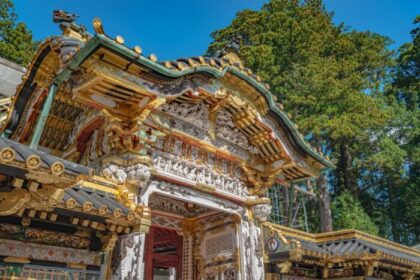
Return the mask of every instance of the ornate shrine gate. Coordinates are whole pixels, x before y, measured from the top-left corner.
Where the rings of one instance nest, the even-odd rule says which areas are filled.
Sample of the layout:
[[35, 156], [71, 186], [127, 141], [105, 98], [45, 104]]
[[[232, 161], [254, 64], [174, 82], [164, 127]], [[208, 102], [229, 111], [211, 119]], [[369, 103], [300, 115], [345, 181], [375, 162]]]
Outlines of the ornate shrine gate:
[[[169, 269], [178, 280], [252, 280], [312, 277], [332, 278], [363, 275], [368, 279], [414, 279], [419, 273], [418, 251], [355, 231], [341, 231], [329, 234], [314, 235], [264, 222], [272, 209], [266, 192], [275, 182], [287, 187], [293, 182], [314, 178], [335, 165], [304, 141], [288, 114], [259, 77], [246, 68], [235, 53], [241, 45], [237, 35], [212, 57], [193, 57], [161, 62], [152, 54], [146, 57], [139, 46], [132, 48], [125, 46], [121, 35], [113, 39], [105, 34], [100, 18], [93, 21], [95, 36], [87, 33], [85, 27], [73, 23], [75, 16], [61, 11], [54, 11], [54, 21], [60, 23], [63, 34], [46, 40], [40, 47], [25, 75], [9, 108], [0, 111], [0, 236], [0, 276], [23, 277], [64, 279], [83, 278], [134, 280], [153, 279], [156, 269]], [[289, 197], [288, 222], [293, 226], [293, 187]]]
[[[131, 254], [126, 254], [122, 260], [120, 269], [121, 279], [129, 275], [139, 275], [140, 279], [153, 279], [153, 269], [175, 267], [176, 273], [176, 279], [216, 279], [220, 280], [247, 279], [263, 279], [264, 271], [260, 229], [251, 220], [252, 211], [248, 211], [243, 205], [177, 184], [153, 179], [141, 194], [141, 201], [151, 209], [152, 221], [152, 227], [148, 234], [127, 237], [127, 241], [121, 243], [121, 247], [133, 241], [140, 245], [140, 254], [136, 255], [134, 246]], [[257, 205], [254, 215], [258, 216], [263, 212]], [[139, 266], [133, 266], [132, 263], [139, 263]]]
[[[56, 16], [64, 17], [61, 26], [64, 35], [51, 38], [42, 44], [25, 76], [1, 129], [9, 138], [0, 152], [0, 163], [8, 167], [1, 189], [9, 191], [4, 197], [18, 193], [22, 194], [19, 201], [0, 199], [0, 216], [29, 215], [22, 218], [24, 227], [33, 219], [50, 219], [54, 224], [58, 213], [73, 233], [82, 230], [89, 244], [85, 254], [94, 252], [95, 269], [101, 271], [101, 277], [126, 280], [151, 279], [154, 268], [175, 268], [177, 279], [189, 280], [216, 279], [264, 280], [264, 263], [261, 227], [272, 209], [266, 191], [276, 182], [287, 185], [291, 180], [304, 180], [318, 176], [321, 171], [333, 167], [331, 163], [307, 144], [281, 105], [258, 76], [244, 66], [235, 51], [239, 44], [231, 42], [213, 57], [193, 57], [174, 61], [158, 62], [155, 55], [143, 56], [140, 47], [128, 48], [120, 35], [115, 40], [105, 34], [101, 20], [94, 19], [95, 36], [86, 33], [84, 28], [68, 21], [64, 12], [56, 10]], [[20, 179], [10, 167], [24, 169]], [[78, 259], [76, 265], [87, 265]], [[52, 160], [48, 152], [58, 156]]]

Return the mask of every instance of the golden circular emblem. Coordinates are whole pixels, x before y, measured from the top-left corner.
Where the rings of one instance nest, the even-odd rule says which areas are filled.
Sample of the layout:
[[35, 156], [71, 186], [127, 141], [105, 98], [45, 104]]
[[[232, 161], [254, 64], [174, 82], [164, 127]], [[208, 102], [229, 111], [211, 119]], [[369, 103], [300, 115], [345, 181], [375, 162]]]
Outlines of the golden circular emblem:
[[65, 168], [63, 163], [59, 162], [55, 162], [51, 167], [51, 172], [55, 175], [60, 175], [64, 172]]
[[13, 149], [9, 148], [4, 148], [0, 153], [0, 159], [5, 162], [10, 162], [14, 160], [16, 155], [15, 151]]
[[41, 165], [41, 161], [39, 157], [40, 156], [34, 155], [30, 155], [26, 160], [26, 164], [28, 168], [32, 169], [36, 169]]

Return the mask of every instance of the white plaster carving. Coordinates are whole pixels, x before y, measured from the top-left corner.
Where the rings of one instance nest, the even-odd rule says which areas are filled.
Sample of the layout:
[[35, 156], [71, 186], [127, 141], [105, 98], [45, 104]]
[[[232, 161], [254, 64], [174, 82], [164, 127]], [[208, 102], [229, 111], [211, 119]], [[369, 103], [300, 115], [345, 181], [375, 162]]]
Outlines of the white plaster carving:
[[107, 179], [112, 181], [117, 184], [122, 184], [126, 182], [127, 178], [127, 174], [123, 168], [117, 165], [113, 164], [107, 164], [102, 171], [102, 175]]
[[269, 216], [271, 212], [272, 206], [268, 204], [260, 204], [253, 206], [252, 209], [255, 217], [261, 222], [265, 222]]
[[182, 201], [191, 202], [198, 205], [217, 210], [229, 213], [239, 214], [242, 215], [245, 210], [237, 204], [227, 200], [219, 198], [215, 196], [209, 194], [184, 187], [183, 186], [167, 182], [151, 180], [147, 187], [142, 189], [139, 196], [139, 203], [149, 207], [149, 202], [151, 194], [155, 193], [181, 200]]
[[145, 234], [137, 234], [137, 233], [120, 237], [120, 239], [117, 245], [118, 246], [116, 256], [119, 262], [119, 267], [115, 271], [112, 278], [116, 280], [143, 279], [143, 262], [144, 252]]
[[154, 210], [159, 210], [182, 216], [189, 217], [193, 217], [209, 211], [210, 210], [204, 207], [199, 207], [193, 211], [186, 210], [185, 203], [165, 196], [159, 195], [152, 195], [149, 200], [149, 207], [153, 209]]
[[200, 165], [193, 162], [181, 159], [171, 154], [157, 151], [154, 151], [152, 155], [154, 167], [158, 170], [168, 173], [177, 175], [195, 183], [200, 183], [212, 186], [219, 190], [239, 196], [244, 197], [248, 195], [248, 190], [246, 186], [242, 181], [235, 177], [230, 176], [226, 174], [221, 174], [204, 165]]
[[123, 184], [127, 182], [137, 186], [142, 187], [146, 184], [149, 179], [151, 175], [150, 171], [150, 167], [142, 164], [137, 164], [127, 167], [123, 167], [118, 165], [112, 164], [106, 164], [102, 170], [102, 174], [105, 178], [114, 182], [117, 184]]
[[182, 131], [190, 135], [213, 144], [218, 147], [222, 148], [245, 159], [249, 157], [248, 153], [257, 153], [256, 148], [249, 144], [246, 137], [235, 125], [230, 114], [226, 111], [222, 110], [218, 113], [216, 121], [216, 139], [214, 140], [210, 139], [208, 131], [209, 131], [210, 125], [208, 118], [208, 105], [202, 102], [196, 104], [194, 103], [181, 103], [173, 102], [162, 105], [161, 110], [171, 116], [172, 118], [165, 116], [161, 116], [161, 119], [171, 128]]
[[199, 128], [207, 131], [209, 129], [208, 110], [208, 105], [201, 101], [202, 102], [196, 103], [178, 103], [176, 102], [166, 103], [160, 107], [162, 111], [175, 117], [180, 118], [189, 123]]
[[241, 222], [241, 230], [243, 238], [243, 244], [245, 251], [244, 262], [245, 260], [245, 279], [250, 280], [260, 280], [264, 279], [264, 268], [262, 258], [263, 260], [263, 251], [260, 240], [261, 234], [261, 228], [257, 227], [251, 219], [245, 213]]
[[147, 182], [151, 176], [150, 167], [143, 164], [135, 164], [137, 165], [133, 165], [126, 168], [127, 172], [127, 181], [132, 184], [135, 185], [143, 187]]

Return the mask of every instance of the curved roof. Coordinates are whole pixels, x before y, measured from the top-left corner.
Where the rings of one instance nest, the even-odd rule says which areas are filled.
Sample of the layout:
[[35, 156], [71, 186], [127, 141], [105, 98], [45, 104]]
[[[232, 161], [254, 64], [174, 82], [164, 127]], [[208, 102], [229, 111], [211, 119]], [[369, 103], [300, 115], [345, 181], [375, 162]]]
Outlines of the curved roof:
[[[141, 55], [141, 51], [138, 47], [131, 49], [121, 43], [123, 38], [119, 37], [115, 40], [103, 34], [96, 34], [82, 46], [75, 44], [78, 50], [74, 55], [64, 57], [66, 61], [65, 65], [54, 78], [53, 83], [57, 85], [68, 79], [72, 72], [78, 68], [94, 51], [101, 47], [106, 48], [124, 57], [133, 63], [138, 64], [151, 70], [158, 74], [168, 78], [178, 78], [195, 73], [204, 73], [216, 78], [222, 78], [228, 73], [232, 74], [250, 85], [258, 92], [262, 95], [269, 109], [269, 115], [275, 118], [285, 130], [290, 140], [300, 152], [308, 155], [323, 165], [327, 170], [335, 167], [327, 158], [325, 158], [306, 142], [303, 137], [298, 131], [295, 124], [290, 119], [287, 113], [282, 110], [271, 93], [268, 85], [263, 83], [257, 75], [253, 74], [251, 70], [244, 67], [241, 63], [235, 62], [227, 58], [199, 57], [184, 58], [173, 61], [159, 62], [153, 54], [148, 57]], [[22, 105], [27, 102], [28, 98], [27, 94], [31, 86], [30, 79], [34, 75], [32, 70], [37, 68], [45, 57], [45, 51], [54, 47], [47, 47], [54, 44], [54, 40], [49, 40], [41, 49], [35, 58], [32, 64], [32, 68], [28, 75], [18, 90], [18, 95], [15, 101], [18, 110], [23, 110]], [[68, 44], [68, 37], [57, 37]]]
[[286, 113], [280, 109], [269, 89], [268, 85], [261, 82], [258, 76], [252, 73], [250, 69], [244, 67], [239, 63], [235, 63], [223, 58], [198, 57], [184, 58], [174, 61], [161, 62], [155, 61], [153, 55], [149, 58], [142, 55], [124, 45], [119, 43], [103, 34], [96, 34], [74, 57], [63, 71], [55, 78], [54, 82], [58, 84], [67, 79], [73, 70], [87, 58], [90, 53], [100, 46], [106, 47], [130, 59], [133, 63], [137, 63], [150, 69], [164, 76], [171, 78], [177, 78], [194, 73], [206, 73], [216, 78], [222, 78], [228, 72], [247, 82], [257, 90], [264, 98], [267, 103], [270, 110], [270, 115], [274, 116], [282, 125], [292, 137], [292, 139], [296, 146], [304, 151], [321, 163], [327, 168], [334, 168], [334, 165], [320, 154], [306, 142]]

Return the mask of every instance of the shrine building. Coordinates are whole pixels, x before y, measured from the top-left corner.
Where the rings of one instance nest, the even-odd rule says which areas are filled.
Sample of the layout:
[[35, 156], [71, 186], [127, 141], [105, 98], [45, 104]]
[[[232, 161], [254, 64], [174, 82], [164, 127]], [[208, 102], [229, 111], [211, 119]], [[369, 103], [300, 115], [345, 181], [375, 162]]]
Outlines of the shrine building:
[[307, 143], [289, 114], [270, 92], [269, 86], [243, 64], [230, 45], [213, 57], [200, 56], [160, 62], [154, 54], [144, 55], [140, 46], [128, 47], [121, 36], [106, 35], [101, 19], [93, 19], [94, 36], [61, 11], [56, 11], [54, 19], [59, 22], [63, 33], [45, 40], [35, 55], [14, 96], [0, 100], [1, 137], [0, 142], [0, 279], [29, 279], [212, 280], [317, 279], [420, 279], [420, 254], [418, 250], [354, 230], [346, 230], [316, 234], [270, 222], [271, 209], [278, 206], [268, 194], [275, 184], [290, 188], [296, 183], [316, 178], [335, 167], [330, 161]]

